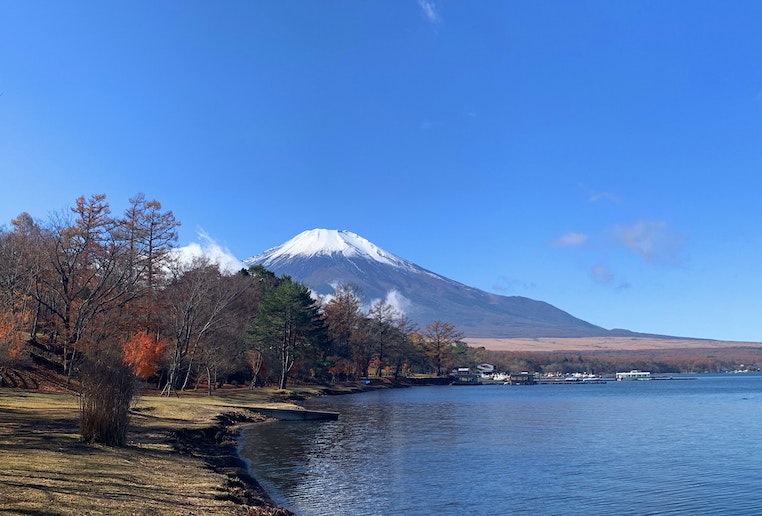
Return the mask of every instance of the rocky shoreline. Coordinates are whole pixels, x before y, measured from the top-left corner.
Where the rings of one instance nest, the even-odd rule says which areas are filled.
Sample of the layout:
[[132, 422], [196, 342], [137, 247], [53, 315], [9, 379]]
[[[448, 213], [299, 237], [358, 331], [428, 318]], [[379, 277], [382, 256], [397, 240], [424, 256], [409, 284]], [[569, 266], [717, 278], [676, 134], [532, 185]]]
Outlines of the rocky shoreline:
[[292, 388], [288, 390], [266, 389], [221, 389], [212, 397], [190, 392], [179, 398], [165, 398], [152, 391], [144, 391], [132, 407], [127, 446], [111, 447], [83, 442], [78, 432], [79, 408], [77, 396], [69, 393], [35, 389], [0, 389], [0, 446], [3, 450], [3, 466], [0, 476], [0, 512], [12, 514], [57, 514], [61, 516], [84, 514], [186, 514], [289, 515], [292, 511], [278, 506], [250, 473], [246, 459], [240, 457], [238, 443], [243, 427], [277, 419], [292, 417], [311, 419], [317, 416], [339, 415], [304, 410], [294, 403], [314, 396], [346, 394], [407, 385], [401, 382], [375, 381]]
[[[226, 477], [225, 494], [226, 499], [241, 506], [248, 515], [279, 516], [293, 516], [292, 512], [276, 504], [249, 471], [246, 461], [240, 456], [238, 444], [243, 427], [275, 420], [261, 413], [272, 409], [264, 409], [260, 413], [259, 409], [238, 408], [232, 410], [228, 410], [215, 417], [212, 425], [204, 428], [181, 429], [174, 432], [173, 448], [177, 451], [201, 461], [213, 471]], [[291, 402], [319, 395], [342, 395], [359, 393], [379, 389], [406, 387], [418, 384], [432, 384], [431, 380], [419, 382], [411, 381], [377, 381], [347, 383], [335, 388], [322, 387], [318, 393], [293, 395], [287, 401]], [[296, 405], [291, 409], [280, 409], [299, 411]]]
[[249, 472], [247, 464], [238, 453], [237, 441], [243, 426], [268, 421], [266, 417], [252, 410], [238, 410], [231, 412], [225, 412], [216, 417], [213, 425], [205, 428], [181, 429], [174, 432], [175, 441], [172, 446], [177, 451], [202, 461], [209, 469], [226, 477], [225, 492], [219, 496], [239, 505], [246, 510], [246, 514], [260, 516], [291, 516], [292, 512], [277, 505]]

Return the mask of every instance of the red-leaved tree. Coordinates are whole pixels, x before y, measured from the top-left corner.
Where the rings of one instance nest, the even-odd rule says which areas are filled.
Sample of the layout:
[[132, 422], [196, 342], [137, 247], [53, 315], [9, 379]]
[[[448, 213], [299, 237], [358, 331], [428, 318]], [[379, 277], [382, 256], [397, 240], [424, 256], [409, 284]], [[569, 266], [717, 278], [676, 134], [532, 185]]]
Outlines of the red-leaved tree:
[[147, 333], [139, 333], [131, 336], [123, 345], [123, 359], [125, 363], [131, 367], [137, 376], [144, 379], [149, 378], [155, 374], [159, 368], [158, 364], [167, 346], [167, 342], [158, 339]]

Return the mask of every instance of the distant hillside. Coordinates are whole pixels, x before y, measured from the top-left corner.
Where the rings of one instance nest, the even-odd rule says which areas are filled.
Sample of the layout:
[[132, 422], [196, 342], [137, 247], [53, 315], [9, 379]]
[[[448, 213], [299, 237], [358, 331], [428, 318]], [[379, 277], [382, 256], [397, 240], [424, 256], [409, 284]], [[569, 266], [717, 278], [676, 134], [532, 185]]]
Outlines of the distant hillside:
[[501, 296], [470, 287], [427, 270], [382, 249], [356, 234], [346, 231], [315, 229], [300, 234], [285, 243], [243, 261], [248, 265], [259, 264], [278, 275], [288, 275], [310, 287], [318, 295], [331, 295], [338, 284], [349, 284], [359, 287], [368, 303], [378, 299], [386, 299], [419, 325], [424, 325], [438, 319], [452, 322], [468, 337], [496, 338], [519, 337], [580, 337], [613, 335], [610, 331], [582, 320], [545, 302], [518, 296]]

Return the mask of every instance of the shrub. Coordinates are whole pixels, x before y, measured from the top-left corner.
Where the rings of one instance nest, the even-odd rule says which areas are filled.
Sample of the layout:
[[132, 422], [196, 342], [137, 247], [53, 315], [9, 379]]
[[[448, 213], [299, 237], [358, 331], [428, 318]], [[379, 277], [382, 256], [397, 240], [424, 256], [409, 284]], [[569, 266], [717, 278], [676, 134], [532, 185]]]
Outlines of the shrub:
[[129, 422], [129, 412], [133, 399], [138, 391], [138, 383], [131, 367], [124, 363], [120, 353], [101, 352], [95, 357], [86, 359], [81, 367], [80, 424], [80, 435], [85, 442], [96, 442], [111, 446], [121, 446], [125, 445]]

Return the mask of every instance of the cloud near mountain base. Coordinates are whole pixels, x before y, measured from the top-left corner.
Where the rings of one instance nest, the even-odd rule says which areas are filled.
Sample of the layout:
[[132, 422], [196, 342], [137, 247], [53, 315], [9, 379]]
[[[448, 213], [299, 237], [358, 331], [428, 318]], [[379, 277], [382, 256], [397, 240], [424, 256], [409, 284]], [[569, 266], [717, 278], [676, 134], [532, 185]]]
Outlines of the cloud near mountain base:
[[176, 256], [182, 265], [190, 265], [196, 260], [202, 258], [207, 260], [211, 263], [218, 265], [220, 269], [223, 273], [234, 274], [246, 266], [232, 254], [228, 249], [221, 246], [210, 236], [200, 228], [197, 235], [199, 240], [198, 242], [193, 242], [183, 247], [179, 247], [175, 249]]

